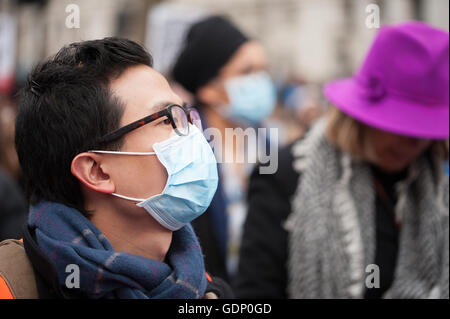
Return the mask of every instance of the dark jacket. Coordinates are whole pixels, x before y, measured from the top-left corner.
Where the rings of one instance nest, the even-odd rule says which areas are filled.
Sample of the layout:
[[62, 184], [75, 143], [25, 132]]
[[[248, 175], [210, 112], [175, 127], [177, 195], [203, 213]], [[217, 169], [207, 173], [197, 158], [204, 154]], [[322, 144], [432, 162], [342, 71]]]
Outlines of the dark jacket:
[[299, 176], [292, 167], [293, 158], [291, 154], [291, 145], [280, 152], [278, 170], [274, 175], [260, 175], [258, 167], [252, 174], [249, 186], [248, 197], [248, 214], [244, 229], [244, 234], [241, 245], [239, 269], [234, 286], [237, 298], [256, 298], [269, 299], [286, 298], [288, 246], [288, 235], [283, 226], [291, 211], [290, 199], [294, 194], [297, 187]]
[[19, 188], [5, 173], [0, 170], [0, 241], [7, 239], [13, 238], [17, 239], [21, 237], [21, 226], [26, 222], [27, 214], [27, 204]]
[[[222, 178], [220, 175], [219, 179], [218, 189], [212, 201], [210, 206], [204, 214], [192, 222], [193, 227], [201, 245], [203, 253], [205, 257], [205, 266], [207, 271], [229, 282], [229, 277], [226, 265], [226, 261], [228, 241], [228, 219], [226, 211], [227, 203], [223, 189]], [[203, 112], [199, 112], [205, 127], [207, 127], [206, 119]], [[220, 174], [220, 163], [218, 166], [219, 174]]]
[[227, 218], [225, 210], [225, 201], [221, 183], [219, 183], [218, 189], [210, 206], [204, 214], [192, 222], [192, 225], [199, 239], [205, 259], [205, 266], [207, 271], [214, 274], [228, 282], [229, 278], [226, 266], [227, 228]]

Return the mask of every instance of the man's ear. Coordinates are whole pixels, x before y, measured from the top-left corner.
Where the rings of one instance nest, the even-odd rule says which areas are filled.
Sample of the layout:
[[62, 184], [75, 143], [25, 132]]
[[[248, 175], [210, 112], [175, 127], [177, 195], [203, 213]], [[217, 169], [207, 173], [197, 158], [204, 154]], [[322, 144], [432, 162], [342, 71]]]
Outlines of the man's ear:
[[115, 186], [108, 173], [104, 168], [104, 165], [101, 164], [102, 156], [94, 153], [81, 153], [74, 158], [71, 165], [71, 171], [74, 176], [84, 185], [90, 189], [101, 193], [110, 194], [115, 191]]

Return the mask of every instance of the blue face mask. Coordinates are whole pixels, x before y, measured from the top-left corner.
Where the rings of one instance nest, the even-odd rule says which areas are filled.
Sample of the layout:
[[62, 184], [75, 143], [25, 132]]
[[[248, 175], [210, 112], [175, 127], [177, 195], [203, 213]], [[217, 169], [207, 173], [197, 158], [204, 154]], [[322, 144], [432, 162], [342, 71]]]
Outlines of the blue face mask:
[[142, 207], [165, 228], [174, 231], [178, 230], [203, 214], [209, 206], [214, 196], [218, 186], [218, 177], [217, 162], [212, 149], [199, 129], [191, 124], [189, 136], [175, 136], [165, 141], [153, 145], [155, 152], [149, 153], [116, 152], [102, 151], [91, 151], [96, 153], [130, 155], [139, 156], [156, 155], [168, 172], [168, 179], [164, 191], [160, 194], [147, 199], [139, 199], [116, 194], [111, 194], [117, 197], [131, 201], [138, 202], [137, 206]]
[[226, 82], [225, 86], [230, 102], [230, 106], [227, 112], [227, 116], [235, 120], [248, 122], [251, 124], [258, 124], [264, 119], [271, 115], [276, 105], [277, 99], [276, 89], [271, 79], [270, 75], [266, 72], [257, 73], [232, 79]]

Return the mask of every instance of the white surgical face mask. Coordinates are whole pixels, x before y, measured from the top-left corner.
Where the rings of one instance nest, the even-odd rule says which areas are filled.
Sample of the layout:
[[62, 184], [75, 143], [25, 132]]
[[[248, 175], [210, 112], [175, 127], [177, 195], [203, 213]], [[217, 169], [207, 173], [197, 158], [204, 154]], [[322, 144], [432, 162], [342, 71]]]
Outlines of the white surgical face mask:
[[137, 202], [137, 206], [142, 207], [163, 226], [172, 231], [178, 230], [203, 214], [209, 206], [214, 196], [218, 186], [218, 177], [217, 162], [212, 149], [199, 129], [195, 125], [190, 125], [190, 133], [186, 136], [174, 136], [162, 142], [153, 145], [155, 152], [145, 153], [126, 152], [90, 151], [94, 153], [142, 156], [157, 156], [168, 172], [168, 179], [164, 190], [161, 194], [153, 196], [147, 199], [132, 198], [114, 193], [112, 195], [130, 201]]
[[227, 117], [252, 124], [258, 124], [273, 113], [277, 100], [276, 89], [269, 74], [264, 71], [256, 73], [231, 79], [226, 82], [225, 87], [231, 104], [227, 110]]

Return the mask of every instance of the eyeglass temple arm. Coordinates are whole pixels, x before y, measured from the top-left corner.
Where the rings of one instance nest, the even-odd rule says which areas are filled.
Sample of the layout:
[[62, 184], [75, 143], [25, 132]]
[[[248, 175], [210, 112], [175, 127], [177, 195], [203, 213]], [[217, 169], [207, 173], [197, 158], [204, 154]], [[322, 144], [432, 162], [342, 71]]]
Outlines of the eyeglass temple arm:
[[163, 110], [146, 117], [142, 119], [129, 124], [101, 138], [99, 142], [102, 143], [109, 143], [116, 140], [120, 138], [124, 135], [143, 126], [152, 122], [164, 116], [168, 116], [170, 119], [170, 112], [166, 109]]

